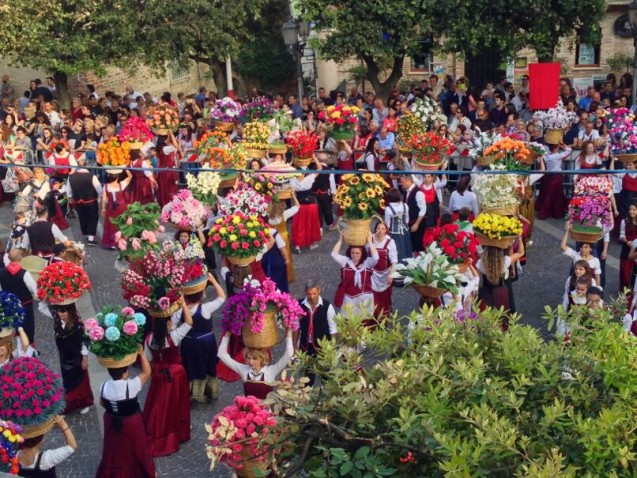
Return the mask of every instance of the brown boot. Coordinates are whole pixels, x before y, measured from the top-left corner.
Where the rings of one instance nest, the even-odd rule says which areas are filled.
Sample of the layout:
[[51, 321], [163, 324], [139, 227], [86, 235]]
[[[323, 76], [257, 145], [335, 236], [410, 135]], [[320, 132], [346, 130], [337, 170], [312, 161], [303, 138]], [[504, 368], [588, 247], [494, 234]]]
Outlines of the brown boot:
[[191, 399], [199, 403], [206, 403], [205, 388], [206, 382], [203, 380], [194, 380], [191, 384]]
[[219, 396], [219, 383], [217, 378], [208, 376], [205, 382], [205, 391], [206, 395], [210, 397], [213, 400], [217, 400]]

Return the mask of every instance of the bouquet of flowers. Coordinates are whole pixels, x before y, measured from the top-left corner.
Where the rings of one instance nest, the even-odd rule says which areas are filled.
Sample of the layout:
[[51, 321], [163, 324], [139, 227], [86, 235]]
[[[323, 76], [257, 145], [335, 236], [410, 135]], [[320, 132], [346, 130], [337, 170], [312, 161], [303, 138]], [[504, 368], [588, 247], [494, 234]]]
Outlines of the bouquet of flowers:
[[244, 469], [244, 463], [249, 460], [263, 463], [267, 466], [268, 456], [268, 449], [262, 442], [277, 423], [275, 415], [271, 413], [266, 405], [254, 396], [238, 396], [234, 398], [233, 404], [226, 407], [214, 417], [212, 423], [205, 425], [208, 435], [209, 444], [206, 448], [208, 456], [211, 460], [211, 470], [220, 462], [227, 464], [230, 468], [240, 471]]
[[257, 215], [262, 217], [267, 214], [270, 202], [270, 197], [258, 193], [251, 185], [244, 183], [239, 183], [238, 186], [225, 197], [220, 200], [219, 211], [219, 215], [231, 215], [237, 212], [242, 212], [247, 215]]
[[579, 196], [601, 194], [607, 196], [611, 193], [613, 189], [612, 180], [609, 175], [577, 175], [574, 182], [574, 196]]
[[353, 138], [355, 129], [358, 122], [358, 118], [359, 108], [355, 106], [351, 106], [344, 104], [328, 106], [325, 110], [320, 112], [318, 116], [319, 120], [323, 121], [332, 126], [332, 130], [331, 135], [338, 140], [347, 140]]
[[267, 237], [266, 226], [262, 218], [257, 215], [248, 215], [238, 210], [235, 214], [221, 217], [217, 219], [209, 232], [209, 246], [212, 246], [222, 254], [228, 257], [241, 257], [246, 258], [257, 255], [262, 250]]
[[[205, 261], [205, 254], [202, 245], [197, 237], [192, 234], [190, 239], [183, 251], [183, 265], [184, 269], [183, 280], [185, 288], [195, 285], [205, 284], [208, 278], [208, 270]], [[198, 292], [199, 290], [183, 292], [186, 294]]]
[[517, 236], [522, 233], [522, 224], [517, 218], [505, 216], [497, 214], [482, 213], [477, 216], [473, 223], [473, 227], [476, 232], [491, 239], [497, 240]]
[[144, 120], [139, 117], [130, 117], [126, 122], [119, 135], [120, 142], [139, 143], [145, 143], [153, 139], [153, 135], [150, 129]]
[[267, 149], [268, 139], [271, 133], [270, 128], [266, 123], [257, 121], [250, 121], [244, 125], [243, 133], [245, 138], [244, 147], [252, 149]]
[[416, 286], [428, 286], [443, 291], [439, 295], [447, 291], [453, 294], [457, 294], [463, 278], [458, 269], [450, 262], [449, 258], [439, 246], [432, 244], [422, 251], [415, 258], [407, 258], [396, 266], [394, 277], [403, 278], [406, 285], [410, 284]]
[[545, 111], [540, 109], [533, 114], [533, 120], [539, 120], [543, 125], [545, 129], [558, 129], [565, 130], [569, 129], [577, 118], [577, 113], [573, 112], [568, 112], [564, 106], [561, 100], [559, 100], [556, 106]]
[[229, 123], [234, 122], [238, 119], [241, 107], [236, 101], [229, 97], [224, 97], [224, 98], [217, 100], [211, 113], [212, 119], [221, 122], [225, 122]]
[[177, 309], [180, 296], [179, 288], [182, 284], [184, 275], [183, 252], [180, 247], [176, 248], [173, 242], [165, 241], [160, 250], [150, 250], [140, 259], [130, 262], [130, 268], [123, 272], [120, 284], [124, 300], [130, 303], [133, 307], [147, 309], [151, 312], [158, 311], [165, 311], [165, 316], [169, 316]]
[[169, 222], [178, 229], [187, 230], [193, 230], [201, 226], [208, 217], [209, 211], [203, 206], [201, 202], [194, 198], [191, 192], [187, 189], [183, 189], [178, 192], [169, 203], [162, 208], [161, 215], [162, 222]]
[[276, 142], [280, 139], [281, 135], [287, 132], [300, 129], [301, 127], [301, 123], [300, 119], [293, 119], [291, 110], [284, 106], [283, 108], [275, 111], [272, 117], [268, 122], [271, 132], [268, 142], [271, 143]]
[[250, 122], [256, 120], [267, 120], [271, 118], [276, 111], [271, 100], [263, 96], [261, 97], [257, 97], [246, 103], [242, 106], [239, 115], [239, 119], [246, 119]]
[[407, 144], [407, 143], [411, 137], [421, 135], [425, 133], [427, 128], [426, 124], [410, 111], [406, 111], [404, 115], [400, 116], [397, 123], [397, 136], [396, 140], [402, 153], [411, 153], [412, 149]]
[[130, 164], [130, 143], [127, 142], [121, 143], [115, 136], [109, 140], [98, 145], [97, 154], [97, 161], [100, 166], [114, 166], [118, 167], [127, 166]]
[[546, 153], [546, 148], [543, 144], [535, 142], [527, 142], [526, 145], [530, 152], [532, 157], [537, 158], [543, 157]]
[[40, 300], [45, 300], [52, 304], [67, 304], [72, 303], [79, 299], [85, 290], [90, 290], [92, 286], [88, 275], [82, 267], [70, 262], [63, 261], [53, 263], [47, 266], [41, 271], [37, 281], [37, 295]]
[[293, 131], [286, 134], [285, 141], [294, 158], [305, 159], [312, 158], [313, 155], [317, 148], [318, 142], [318, 137], [315, 133], [308, 131]]
[[117, 217], [111, 218], [111, 222], [118, 227], [118, 231], [115, 236], [119, 249], [124, 257], [131, 259], [137, 258], [143, 256], [148, 247], [154, 247], [158, 245], [157, 232], [164, 232], [164, 227], [160, 225], [158, 220], [160, 215], [159, 205], [155, 203], [151, 203], [143, 205], [137, 202], [128, 205], [125, 211]]
[[632, 154], [637, 153], [637, 123], [635, 120], [635, 114], [630, 112], [627, 108], [611, 109], [606, 118], [609, 130], [609, 141], [612, 154]]
[[530, 150], [526, 146], [524, 142], [507, 137], [505, 137], [484, 150], [484, 156], [491, 157], [493, 158], [495, 164], [499, 164], [504, 165], [507, 170], [514, 170], [520, 168], [520, 163], [532, 163], [533, 161]]
[[22, 427], [9, 421], [0, 420], [0, 472], [6, 473], [10, 475], [17, 475], [20, 468], [18, 455], [18, 451], [24, 440], [22, 433]]
[[609, 199], [606, 195], [600, 194], [591, 194], [583, 196], [574, 196], [569, 203], [568, 213], [568, 217], [570, 221], [586, 228], [600, 228], [609, 229], [613, 226], [613, 222]]
[[197, 151], [198, 155], [202, 156], [208, 154], [209, 148], [220, 148], [218, 147], [229, 149], [232, 145], [232, 144], [224, 133], [214, 130], [212, 131], [206, 131], [197, 143]]
[[218, 198], [217, 194], [219, 186], [221, 182], [221, 174], [209, 171], [199, 172], [197, 176], [188, 172], [186, 175], [186, 180], [188, 191], [189, 189], [195, 199], [208, 206], [212, 206], [217, 203]]
[[364, 173], [362, 175], [346, 174], [342, 176], [342, 183], [338, 186], [335, 197], [336, 201], [343, 211], [344, 217], [348, 219], [363, 219], [370, 218], [377, 213], [378, 210], [385, 207], [384, 195], [385, 195], [384, 189], [389, 187], [380, 174]]
[[276, 311], [276, 318], [279, 325], [292, 330], [299, 330], [299, 317], [303, 312], [297, 300], [287, 293], [280, 292], [276, 287], [275, 283], [267, 277], [263, 282], [253, 280], [246, 283], [243, 290], [227, 300], [222, 313], [222, 330], [231, 332], [236, 335], [240, 335], [243, 328], [249, 325], [252, 333], [257, 334], [263, 332], [264, 320], [264, 311]]
[[21, 357], [11, 361], [0, 369], [0, 394], [3, 398], [2, 407], [0, 407], [0, 420], [11, 421], [23, 428], [23, 437], [32, 438], [41, 435], [50, 429], [46, 424], [52, 426], [54, 418], [65, 408], [64, 391], [61, 378], [36, 358], [26, 357]]
[[270, 198], [274, 195], [275, 185], [271, 180], [269, 175], [260, 173], [258, 171], [251, 174], [247, 181], [247, 182], [257, 193], [261, 194]]
[[[480, 174], [473, 177], [472, 182], [472, 190], [476, 195], [481, 208], [485, 210], [490, 209], [511, 207], [519, 205], [519, 198], [516, 192], [517, 178], [515, 174]], [[495, 171], [500, 171], [505, 170], [506, 166], [491, 164], [488, 169]]]
[[470, 154], [474, 157], [480, 157], [485, 156], [485, 150], [487, 149], [495, 143], [495, 135], [490, 132], [481, 132], [475, 137], [475, 141], [473, 143], [474, 147], [470, 149]]
[[154, 132], [160, 135], [167, 135], [169, 131], [175, 131], [179, 126], [180, 122], [179, 113], [168, 104], [164, 102], [163, 104], [156, 106], [152, 112], [152, 118], [148, 120], [148, 124]]
[[406, 147], [411, 150], [413, 159], [416, 164], [423, 167], [439, 167], [445, 160], [448, 153], [453, 147], [453, 143], [438, 134], [432, 132], [428, 132], [418, 135], [413, 135], [405, 141]]
[[426, 94], [423, 98], [417, 98], [412, 104], [410, 108], [411, 112], [428, 128], [432, 126], [437, 122], [443, 124], [447, 124], [447, 119], [435, 100]]
[[434, 242], [448, 257], [450, 263], [455, 265], [466, 264], [471, 260], [475, 259], [477, 255], [477, 250], [479, 243], [474, 234], [464, 231], [460, 231], [458, 224], [447, 224], [443, 226], [434, 228], [433, 234], [431, 240], [428, 245]]
[[16, 330], [23, 324], [25, 317], [25, 312], [21, 302], [15, 294], [7, 292], [0, 291], [0, 337], [3, 336], [3, 332], [10, 333], [12, 334], [14, 330]]
[[[145, 314], [137, 313], [130, 307], [106, 306], [93, 318], [87, 319], [84, 323], [84, 332], [89, 341], [89, 350], [100, 359], [107, 359], [102, 364], [108, 366], [111, 360], [121, 361], [127, 357], [129, 364], [134, 361], [143, 340], [144, 330], [146, 319]], [[120, 362], [119, 366], [127, 366]]]

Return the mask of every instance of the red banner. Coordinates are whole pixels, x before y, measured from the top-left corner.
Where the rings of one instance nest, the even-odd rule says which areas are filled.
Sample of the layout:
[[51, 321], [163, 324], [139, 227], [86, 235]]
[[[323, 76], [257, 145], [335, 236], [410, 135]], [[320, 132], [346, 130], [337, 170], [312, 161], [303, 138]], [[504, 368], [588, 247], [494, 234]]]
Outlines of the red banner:
[[560, 63], [535, 63], [529, 65], [529, 105], [531, 109], [546, 109], [554, 107], [558, 101], [559, 97]]

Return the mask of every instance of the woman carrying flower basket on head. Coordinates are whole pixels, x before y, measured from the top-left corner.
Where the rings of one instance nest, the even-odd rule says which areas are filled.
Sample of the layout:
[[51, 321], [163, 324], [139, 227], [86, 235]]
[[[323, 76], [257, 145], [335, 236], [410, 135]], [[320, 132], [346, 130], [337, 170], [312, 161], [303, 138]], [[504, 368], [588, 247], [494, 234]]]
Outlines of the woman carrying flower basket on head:
[[272, 201], [269, 208], [268, 217], [269, 224], [276, 229], [281, 237], [286, 242], [287, 260], [287, 280], [288, 284], [293, 283], [295, 279], [294, 267], [290, 239], [287, 228], [287, 220], [297, 214], [300, 208], [299, 202], [294, 192], [292, 199], [294, 205], [289, 208], [285, 209], [285, 202], [279, 201]]
[[169, 202], [177, 192], [178, 188], [177, 182], [179, 178], [178, 172], [174, 169], [176, 166], [176, 154], [178, 146], [172, 131], [168, 130], [167, 134], [162, 134], [157, 136], [156, 145], [159, 162], [159, 168], [167, 168], [167, 170], [157, 172], [157, 201], [162, 207]]
[[190, 440], [190, 402], [187, 376], [181, 360], [179, 345], [192, 327], [193, 321], [190, 311], [182, 297], [180, 301], [183, 323], [174, 329], [170, 318], [153, 318], [152, 330], [145, 339], [146, 356], [152, 359], [152, 379], [144, 407], [143, 418], [150, 452], [152, 456], [167, 456], [178, 451], [181, 443]]
[[[291, 241], [297, 253], [301, 253], [301, 248], [311, 247], [309, 248], [317, 247], [321, 239], [321, 225], [318, 205], [315, 196], [312, 191], [313, 186], [318, 174], [310, 174], [306, 176], [298, 178], [291, 178], [290, 183], [297, 197], [299, 204], [299, 212], [292, 217]], [[323, 169], [317, 157], [314, 155], [314, 163], [318, 171]]]
[[[267, 249], [263, 254], [261, 261], [264, 272], [266, 276], [276, 283], [278, 289], [282, 292], [289, 292], [289, 285], [287, 273], [287, 266], [290, 260], [290, 255], [288, 251], [286, 242], [276, 228], [270, 228], [267, 232], [269, 237], [265, 244]], [[270, 219], [266, 216], [266, 223]]]
[[620, 284], [619, 286], [620, 292], [626, 288], [633, 289], [635, 280], [634, 278], [637, 271], [634, 265], [634, 261], [630, 260], [629, 255], [634, 240], [637, 239], [637, 203], [629, 205], [628, 212], [628, 216], [621, 220], [619, 239], [622, 246], [620, 257]]
[[423, 192], [426, 206], [426, 214], [423, 221], [425, 229], [423, 237], [423, 245], [431, 242], [431, 237], [434, 228], [438, 225], [440, 216], [441, 192], [447, 183], [446, 174], [439, 178], [431, 174], [424, 174], [422, 177], [422, 183], [419, 188]]
[[88, 355], [87, 340], [84, 335], [84, 328], [77, 311], [75, 303], [65, 305], [56, 305], [52, 307], [54, 314], [54, 322], [55, 341], [59, 353], [61, 374], [65, 391], [66, 408], [62, 414], [67, 415], [79, 410], [82, 415], [87, 414], [94, 402], [89, 379], [88, 368]]
[[398, 259], [397, 249], [395, 241], [388, 234], [388, 228], [385, 222], [379, 222], [376, 226], [372, 241], [379, 257], [378, 261], [374, 266], [371, 281], [375, 308], [374, 315], [377, 320], [381, 320], [392, 313], [392, 292], [393, 276]]
[[550, 217], [555, 218], [562, 218], [567, 207], [567, 201], [564, 194], [563, 185], [564, 175], [556, 172], [562, 171], [562, 161], [568, 157], [571, 153], [572, 149], [562, 143], [548, 145], [551, 152], [544, 157], [547, 172], [554, 172], [554, 174], [545, 174], [541, 180], [541, 188], [535, 206], [537, 213], [537, 218], [543, 220]]
[[131, 167], [136, 168], [145, 168], [145, 170], [131, 170], [132, 177], [131, 182], [127, 189], [129, 195], [128, 202], [138, 202], [143, 205], [154, 202], [154, 191], [158, 185], [152, 170], [152, 165], [148, 159], [143, 156], [141, 150], [134, 149], [130, 151], [131, 161]]
[[28, 357], [32, 357], [37, 353], [31, 346], [29, 340], [23, 328], [20, 326], [17, 330], [18, 338], [15, 340], [13, 332], [5, 336], [0, 336], [0, 369], [8, 364], [11, 359], [27, 356]]
[[509, 250], [491, 246], [483, 246], [482, 254], [476, 265], [476, 268], [482, 276], [477, 298], [481, 301], [480, 306], [482, 311], [488, 306], [496, 308], [502, 308], [506, 311], [515, 312], [515, 306], [512, 300], [510, 277], [511, 268], [521, 256], [520, 254], [512, 254]]
[[103, 187], [101, 209], [103, 220], [102, 247], [115, 250], [117, 244], [114, 238], [119, 228], [111, 222], [111, 218], [116, 218], [126, 210], [128, 204], [125, 191], [130, 183], [132, 176], [130, 171], [112, 170], [107, 174], [107, 184]]

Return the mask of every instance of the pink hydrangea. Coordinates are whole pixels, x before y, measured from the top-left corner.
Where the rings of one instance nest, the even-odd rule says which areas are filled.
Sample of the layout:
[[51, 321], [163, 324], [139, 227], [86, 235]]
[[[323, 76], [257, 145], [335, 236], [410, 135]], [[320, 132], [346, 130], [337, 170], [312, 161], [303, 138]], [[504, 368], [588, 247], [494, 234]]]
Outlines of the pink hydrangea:
[[94, 341], [98, 341], [103, 339], [104, 335], [104, 329], [100, 326], [99, 325], [90, 329], [88, 333], [90, 340]]
[[165, 297], [161, 297], [158, 301], [158, 304], [161, 310], [165, 310], [169, 308], [170, 306], [170, 300], [168, 297], [164, 296]]
[[124, 307], [121, 312], [126, 315], [131, 316], [133, 316], [135, 313], [134, 309], [133, 309], [130, 307]]
[[98, 321], [94, 318], [88, 318], [84, 323], [84, 328], [86, 332], [88, 332], [99, 325]]
[[125, 335], [131, 336], [136, 334], [138, 330], [138, 326], [134, 320], [129, 320], [131, 321], [126, 321], [123, 325], [122, 330]]

